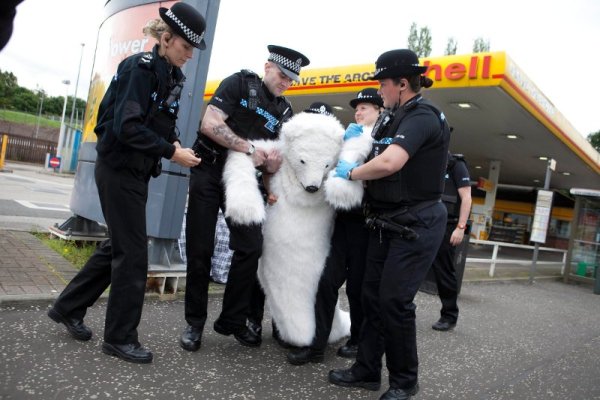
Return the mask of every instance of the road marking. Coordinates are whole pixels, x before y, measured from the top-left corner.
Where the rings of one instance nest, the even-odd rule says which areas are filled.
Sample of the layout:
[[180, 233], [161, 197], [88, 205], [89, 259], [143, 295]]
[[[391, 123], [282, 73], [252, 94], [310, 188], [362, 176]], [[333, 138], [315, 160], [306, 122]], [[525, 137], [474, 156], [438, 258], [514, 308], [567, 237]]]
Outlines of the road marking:
[[[61, 183], [56, 181], [59, 179], [51, 179], [53, 180], [45, 179], [41, 179], [33, 177], [16, 174], [7, 175], [2, 177], [8, 180], [23, 181], [29, 181], [41, 184], [50, 184], [53, 186], [58, 186], [71, 189], [74, 187], [73, 183]], [[57, 177], [52, 177], [55, 178]]]
[[29, 201], [21, 200], [14, 200], [18, 203], [28, 208], [33, 209], [42, 210], [59, 211], [63, 211], [70, 212], [70, 208], [68, 206], [64, 205], [48, 203], [34, 203]]

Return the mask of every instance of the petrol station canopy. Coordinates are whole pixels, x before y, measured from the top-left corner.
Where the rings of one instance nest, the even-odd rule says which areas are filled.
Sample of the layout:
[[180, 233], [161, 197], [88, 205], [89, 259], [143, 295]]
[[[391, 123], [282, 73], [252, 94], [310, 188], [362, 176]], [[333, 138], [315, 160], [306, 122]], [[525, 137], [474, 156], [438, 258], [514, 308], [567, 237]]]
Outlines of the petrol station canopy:
[[[472, 180], [488, 177], [490, 161], [501, 161], [499, 184], [527, 187], [543, 187], [549, 158], [556, 160], [556, 170], [551, 174], [550, 188], [567, 190], [573, 188], [600, 189], [600, 154], [587, 141], [564, 117], [536, 86], [530, 78], [503, 52], [490, 52], [464, 55], [458, 55], [421, 59], [422, 64], [428, 66], [426, 73], [435, 83], [431, 88], [423, 90], [422, 94], [440, 107], [453, 128], [450, 150], [454, 153], [463, 153], [467, 159]], [[334, 107], [335, 114], [344, 126], [354, 121], [354, 111], [349, 105], [349, 101], [354, 98], [357, 92], [367, 87], [378, 87], [378, 82], [370, 80], [374, 70], [374, 64], [366, 64], [317, 69], [303, 69], [300, 76], [301, 82], [294, 84], [285, 94], [290, 101], [296, 114], [305, 109], [314, 101], [323, 101]], [[209, 100], [220, 82], [211, 81], [206, 84], [205, 103]]]

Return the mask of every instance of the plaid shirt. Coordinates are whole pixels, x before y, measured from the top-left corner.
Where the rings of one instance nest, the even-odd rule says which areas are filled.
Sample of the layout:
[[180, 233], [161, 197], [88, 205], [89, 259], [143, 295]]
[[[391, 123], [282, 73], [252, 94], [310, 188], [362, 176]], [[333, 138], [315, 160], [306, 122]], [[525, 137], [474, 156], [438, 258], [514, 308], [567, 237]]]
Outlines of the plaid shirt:
[[[226, 283], [230, 266], [230, 264], [233, 252], [229, 247], [229, 230], [225, 221], [225, 219], [221, 211], [219, 211], [215, 234], [215, 245], [213, 255], [211, 259], [211, 267], [210, 276], [215, 282], [222, 283]], [[186, 263], [187, 259], [185, 251], [186, 243], [185, 227], [186, 225], [186, 214], [184, 213], [181, 235], [178, 241], [180, 255], [184, 263]]]

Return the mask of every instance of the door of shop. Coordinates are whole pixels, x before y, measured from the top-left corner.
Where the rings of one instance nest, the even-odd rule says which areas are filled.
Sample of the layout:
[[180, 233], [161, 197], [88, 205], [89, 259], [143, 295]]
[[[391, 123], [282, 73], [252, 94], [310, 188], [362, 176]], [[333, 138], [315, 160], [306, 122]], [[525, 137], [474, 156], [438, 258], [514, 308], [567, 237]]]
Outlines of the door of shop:
[[565, 274], [565, 281], [574, 280], [594, 282], [594, 293], [600, 295], [600, 191], [595, 190], [576, 189], [571, 189], [570, 193], [576, 196], [575, 208], [567, 258], [567, 270]]

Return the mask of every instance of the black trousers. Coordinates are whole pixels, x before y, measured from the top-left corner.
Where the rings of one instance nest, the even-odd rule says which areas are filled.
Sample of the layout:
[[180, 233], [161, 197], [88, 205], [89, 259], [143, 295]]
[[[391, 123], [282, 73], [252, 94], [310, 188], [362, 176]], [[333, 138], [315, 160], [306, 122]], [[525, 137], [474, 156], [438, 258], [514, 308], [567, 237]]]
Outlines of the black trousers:
[[415, 318], [416, 307], [413, 300], [434, 258], [443, 237], [446, 220], [446, 208], [441, 202], [417, 211], [418, 222], [411, 226], [418, 234], [419, 239], [408, 241], [389, 231], [377, 230], [371, 231], [367, 254], [367, 264], [364, 278], [363, 291], [364, 322], [361, 329], [358, 355], [356, 363], [352, 367], [353, 374], [368, 380], [377, 380], [381, 378], [382, 357], [385, 352], [390, 386], [394, 388], [409, 388], [418, 382], [418, 363]]
[[110, 238], [101, 243], [82, 269], [70, 282], [55, 302], [54, 307], [58, 312], [68, 317], [83, 318], [87, 310], [110, 285], [110, 291], [106, 312], [104, 338], [106, 342], [117, 344], [138, 343], [137, 327], [141, 318], [148, 268], [148, 258], [146, 224], [146, 206], [148, 190], [149, 171], [130, 168], [115, 170], [98, 157], [95, 168], [95, 178], [98, 189], [102, 211], [109, 230]]
[[322, 349], [326, 347], [331, 328], [340, 288], [346, 280], [346, 293], [349, 301], [351, 325], [350, 343], [358, 343], [360, 330], [363, 320], [363, 311], [361, 301], [361, 291], [365, 267], [369, 232], [365, 226], [364, 217], [360, 214], [353, 214], [340, 212], [336, 217], [331, 243], [331, 247], [324, 270], [319, 282], [315, 305], [316, 333], [311, 347]]
[[[214, 239], [219, 207], [224, 210], [224, 189], [221, 181], [224, 160], [219, 159], [216, 164], [203, 163], [191, 169], [188, 206], [186, 222], [186, 241], [187, 267], [185, 305], [185, 318], [188, 324], [195, 327], [203, 328], [207, 319], [208, 289], [212, 256], [214, 248]], [[255, 284], [259, 258], [262, 252], [262, 225], [237, 225], [226, 219], [230, 232], [230, 248], [234, 251], [224, 294], [222, 311], [219, 317], [220, 323], [233, 332], [245, 328], [251, 294]]]
[[459, 311], [457, 303], [458, 291], [458, 285], [454, 262], [457, 248], [450, 243], [451, 236], [455, 228], [456, 224], [448, 224], [445, 230], [445, 234], [437, 254], [432, 265], [432, 271], [434, 275], [437, 286], [439, 296], [442, 304], [441, 313], [441, 319], [451, 323], [456, 323], [458, 317]]

